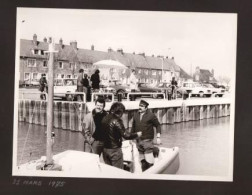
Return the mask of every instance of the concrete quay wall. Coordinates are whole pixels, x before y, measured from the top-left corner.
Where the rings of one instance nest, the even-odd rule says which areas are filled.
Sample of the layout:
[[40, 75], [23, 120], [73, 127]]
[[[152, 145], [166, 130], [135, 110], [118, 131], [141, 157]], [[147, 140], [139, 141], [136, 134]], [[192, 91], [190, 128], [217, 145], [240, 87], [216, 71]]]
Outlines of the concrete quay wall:
[[[225, 117], [230, 115], [230, 107], [231, 103], [229, 99], [223, 98], [212, 98], [206, 99], [177, 100], [167, 101], [169, 100], [147, 100], [149, 103], [149, 108], [152, 112], [156, 114], [161, 124], [174, 124], [174, 123], [211, 118]], [[75, 131], [81, 131], [81, 124], [86, 114], [90, 112], [95, 106], [93, 102], [84, 103], [76, 102], [54, 101], [54, 127], [56, 128]], [[18, 103], [18, 121], [28, 122], [33, 124], [46, 125], [47, 117], [47, 101], [22, 99]], [[122, 102], [125, 106], [126, 110], [122, 118], [126, 128], [131, 128], [134, 113], [138, 111], [139, 101], [124, 101]], [[106, 105], [105, 110], [109, 110], [112, 103], [108, 102]]]

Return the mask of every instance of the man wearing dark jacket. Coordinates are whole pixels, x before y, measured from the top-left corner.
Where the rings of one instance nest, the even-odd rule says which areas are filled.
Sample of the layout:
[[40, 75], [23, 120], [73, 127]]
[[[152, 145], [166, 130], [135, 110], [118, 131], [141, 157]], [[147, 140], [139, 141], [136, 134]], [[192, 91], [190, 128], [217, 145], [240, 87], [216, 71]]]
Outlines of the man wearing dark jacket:
[[114, 102], [116, 103], [113, 103], [110, 109], [110, 113], [102, 119], [102, 129], [104, 130], [105, 134], [103, 157], [105, 163], [119, 168], [123, 169], [123, 156], [121, 148], [122, 144], [122, 138], [129, 140], [130, 139], [134, 139], [141, 136], [142, 133], [140, 131], [136, 133], [130, 133], [126, 131], [121, 118], [125, 110], [125, 108], [123, 104], [119, 102]]
[[104, 142], [104, 132], [101, 125], [102, 125], [102, 120], [107, 114], [108, 113], [104, 110], [105, 104], [105, 100], [102, 98], [98, 98], [95, 103], [95, 107], [92, 111], [85, 116], [82, 126], [82, 133], [84, 137], [84, 151], [87, 152], [91, 152], [99, 155], [103, 152]]
[[154, 127], [156, 128], [157, 138], [157, 144], [160, 144], [161, 142], [160, 138], [161, 130], [160, 124], [155, 114], [148, 110], [148, 105], [149, 105], [146, 101], [142, 100], [141, 100], [139, 104], [139, 111], [134, 115], [133, 120], [132, 127], [131, 131], [132, 133], [141, 131], [142, 132], [142, 136], [138, 139], [137, 140], [137, 146], [139, 153], [139, 158], [141, 162], [142, 166], [142, 171], [144, 171], [150, 167], [154, 164], [154, 160], [153, 151], [154, 147], [153, 143], [154, 135]]
[[92, 87], [95, 92], [98, 91], [99, 91], [100, 78], [99, 73], [101, 72], [97, 69], [93, 75], [92, 73], [90, 80], [92, 83], [91, 82]]

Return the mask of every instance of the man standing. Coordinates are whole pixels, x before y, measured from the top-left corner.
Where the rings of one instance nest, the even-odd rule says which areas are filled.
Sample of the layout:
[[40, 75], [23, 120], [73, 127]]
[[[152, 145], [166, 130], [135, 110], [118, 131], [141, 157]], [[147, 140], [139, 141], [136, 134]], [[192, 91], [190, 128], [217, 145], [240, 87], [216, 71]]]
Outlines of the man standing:
[[125, 110], [125, 108], [123, 104], [119, 102], [114, 102], [111, 107], [109, 114], [103, 118], [102, 123], [102, 127], [105, 133], [105, 138], [104, 147], [103, 158], [105, 163], [116, 167], [119, 168], [123, 169], [123, 156], [121, 147], [122, 145], [122, 138], [127, 139], [127, 140], [136, 138], [141, 136], [142, 134], [140, 131], [136, 133], [129, 133], [125, 128], [123, 124], [123, 122], [121, 118]]
[[[130, 84], [130, 88], [131, 92], [136, 92], [137, 88], [137, 79], [135, 74], [135, 70], [133, 69], [132, 68], [132, 72], [129, 78]], [[132, 94], [131, 100], [134, 100], [135, 99], [133, 95]]]
[[[82, 69], [80, 69], [79, 72], [77, 79], [77, 92], [84, 92], [83, 83], [83, 74], [84, 70]], [[78, 101], [82, 101], [82, 97], [81, 96], [83, 95], [77, 95], [77, 97]]]
[[[46, 76], [45, 74], [42, 74], [40, 79], [39, 82], [40, 85], [39, 88], [40, 91], [43, 92], [47, 93], [48, 91], [48, 87], [47, 83]], [[45, 100], [46, 99], [46, 95], [45, 94], [41, 94], [40, 96], [41, 100]]]
[[107, 113], [104, 109], [105, 105], [105, 100], [102, 98], [98, 98], [95, 102], [95, 107], [92, 111], [92, 112], [87, 114], [84, 119], [82, 126], [82, 133], [84, 137], [85, 141], [84, 142], [84, 150], [85, 152], [89, 152], [97, 154], [100, 156], [103, 151], [104, 143], [104, 132], [101, 126], [102, 119], [107, 115]]
[[97, 69], [93, 75], [92, 73], [90, 80], [92, 83], [91, 84], [94, 91], [95, 92], [99, 91], [100, 85], [99, 87], [100, 81], [100, 76], [99, 75], [100, 71]]
[[172, 99], [175, 99], [175, 90], [177, 87], [177, 80], [176, 82], [175, 77], [172, 77], [171, 85], [172, 89]]
[[154, 147], [153, 143], [154, 135], [154, 127], [156, 128], [157, 136], [157, 144], [160, 144], [161, 142], [160, 138], [161, 130], [160, 124], [155, 114], [148, 110], [148, 105], [149, 105], [146, 101], [142, 100], [141, 100], [139, 104], [139, 110], [133, 117], [132, 132], [137, 132], [142, 131], [142, 136], [138, 139], [137, 140], [137, 146], [139, 153], [139, 158], [141, 162], [142, 166], [142, 171], [144, 171], [150, 167], [154, 164], [154, 158], [153, 151]]

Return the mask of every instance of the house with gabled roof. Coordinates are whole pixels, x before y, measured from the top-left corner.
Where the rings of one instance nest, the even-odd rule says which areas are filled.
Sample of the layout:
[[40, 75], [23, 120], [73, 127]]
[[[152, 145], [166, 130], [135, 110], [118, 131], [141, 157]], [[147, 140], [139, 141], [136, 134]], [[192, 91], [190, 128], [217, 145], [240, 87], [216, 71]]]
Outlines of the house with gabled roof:
[[195, 72], [193, 76], [193, 80], [197, 82], [204, 83], [216, 83], [217, 81], [214, 77], [214, 71], [213, 69], [210, 71], [206, 69], [201, 69], [199, 68], [201, 67], [197, 66]]
[[[78, 48], [77, 41], [71, 41], [69, 45], [64, 44], [61, 38], [58, 43], [55, 43], [55, 48], [58, 52], [55, 54], [54, 73], [56, 78], [76, 78], [80, 68], [84, 69], [87, 73], [90, 76], [94, 70], [93, 63], [102, 60], [110, 59], [119, 61], [120, 62], [129, 68], [129, 69], [117, 72], [118, 78], [127, 84], [131, 69], [135, 69], [137, 74], [138, 82], [157, 83], [164, 81], [170, 81], [173, 76], [179, 79], [180, 77], [181, 68], [175, 63], [174, 58], [164, 58], [161, 56], [146, 56], [144, 52], [139, 54], [133, 53], [125, 53], [121, 48], [115, 51], [110, 48], [106, 52], [102, 51], [95, 51], [93, 44], [90, 49], [84, 49]], [[53, 42], [50, 37], [48, 41], [45, 37], [42, 42], [37, 40], [37, 35], [34, 33], [33, 40], [20, 39], [20, 66], [19, 70], [20, 74], [20, 82], [38, 80], [41, 74], [47, 74], [48, 70], [47, 62], [48, 60], [48, 54], [44, 51], [48, 51], [49, 43]]]

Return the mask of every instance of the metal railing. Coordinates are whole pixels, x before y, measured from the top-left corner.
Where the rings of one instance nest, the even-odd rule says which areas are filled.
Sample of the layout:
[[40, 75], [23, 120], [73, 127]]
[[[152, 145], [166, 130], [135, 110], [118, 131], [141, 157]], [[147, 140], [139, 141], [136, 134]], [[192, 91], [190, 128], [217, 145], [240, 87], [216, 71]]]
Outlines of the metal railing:
[[98, 96], [102, 96], [111, 95], [112, 96], [111, 101], [114, 102], [114, 94], [109, 92], [94, 92], [93, 94], [92, 92], [91, 101], [92, 102], [94, 102], [96, 98], [94, 97]]
[[[86, 103], [86, 94], [83, 92], [65, 92], [67, 93], [54, 93], [54, 97], [59, 97], [56, 95], [63, 94], [64, 95], [65, 94], [66, 100], [69, 101], [73, 101], [74, 97], [74, 96], [72, 98], [72, 100], [67, 100], [67, 96], [68, 96], [75, 95], [77, 96], [79, 95], [83, 96], [83, 102]], [[78, 96], [77, 98], [78, 101]], [[69, 98], [71, 98], [70, 96]]]
[[163, 99], [166, 99], [166, 94], [163, 92], [131, 92], [127, 94], [127, 101], [131, 100], [130, 99], [130, 95], [133, 95], [131, 96], [136, 95], [142, 95], [140, 96], [145, 95], [149, 95], [153, 97], [156, 96], [156, 99], [159, 95], [163, 95]]
[[47, 98], [48, 94], [45, 92], [40, 92], [38, 91], [34, 92], [36, 91], [32, 92], [19, 91], [19, 95], [20, 93], [21, 95], [20, 99], [25, 99], [24, 96], [26, 94], [31, 94], [44, 95], [45, 97], [45, 101]]
[[[45, 101], [48, 99], [48, 94], [45, 92], [38, 92], [40, 91], [36, 92], [27, 92], [23, 91], [18, 93], [22, 94], [21, 95], [20, 99], [25, 99], [24, 96], [26, 94], [31, 94], [44, 95], [45, 97], [45, 99], [41, 99]], [[86, 103], [86, 94], [83, 92], [68, 92], [66, 93], [55, 93], [53, 94], [57, 96], [53, 96], [55, 97], [59, 97], [57, 95], [62, 94], [66, 95], [64, 96], [67, 97], [67, 95], [82, 95], [83, 97], [83, 102]], [[66, 100], [69, 101], [73, 101], [73, 99], [71, 100]], [[60, 97], [62, 97], [61, 95]]]

